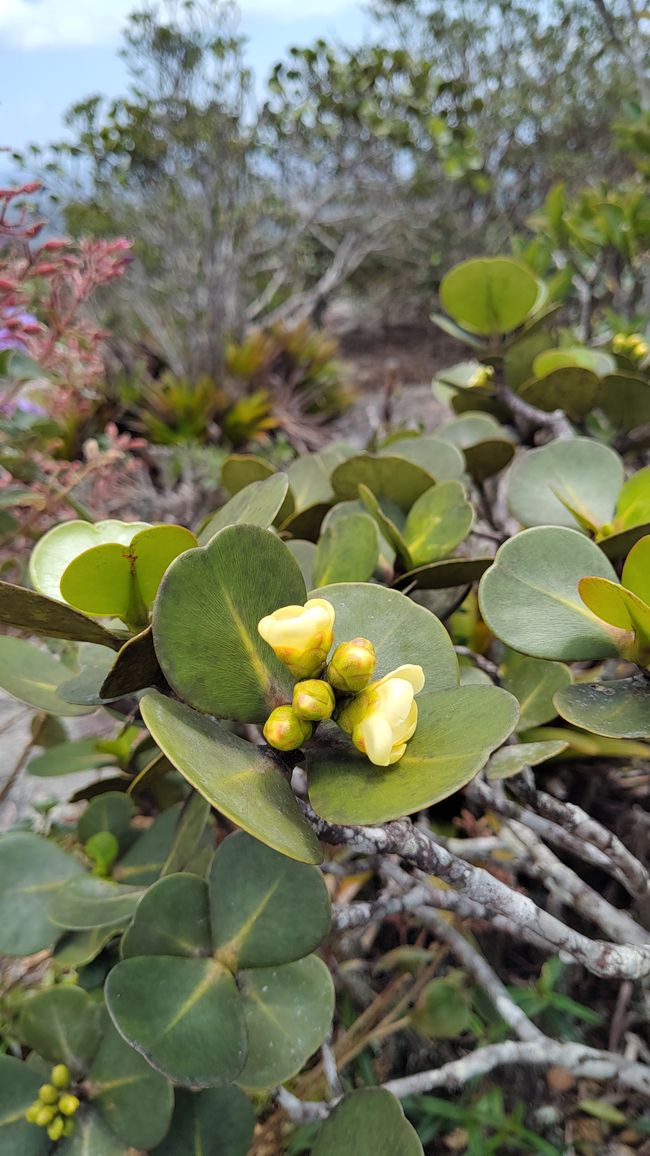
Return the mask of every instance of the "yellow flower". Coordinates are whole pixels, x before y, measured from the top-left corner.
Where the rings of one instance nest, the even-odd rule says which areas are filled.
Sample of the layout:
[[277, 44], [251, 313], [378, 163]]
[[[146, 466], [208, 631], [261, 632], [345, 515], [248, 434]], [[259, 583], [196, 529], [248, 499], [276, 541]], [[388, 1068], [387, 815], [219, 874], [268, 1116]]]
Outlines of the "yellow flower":
[[276, 749], [283, 751], [289, 751], [297, 749], [311, 736], [313, 728], [311, 723], [300, 718], [289, 704], [274, 709], [269, 716], [263, 728], [263, 734], [268, 744]]
[[375, 670], [376, 664], [376, 656], [374, 647], [369, 640], [360, 637], [338, 645], [327, 668], [327, 677], [331, 685], [337, 690], [345, 694], [357, 694], [368, 686]]
[[399, 667], [361, 692], [340, 714], [337, 721], [340, 727], [350, 735], [355, 746], [375, 765], [385, 767], [398, 762], [405, 752], [407, 744], [415, 732], [418, 719], [418, 711], [414, 696], [422, 690], [425, 680], [421, 666], [407, 664]]
[[333, 639], [334, 609], [328, 601], [318, 598], [307, 601], [304, 606], [292, 605], [286, 606], [261, 619], [258, 625], [258, 633], [273, 649], [278, 659], [285, 664], [296, 678], [305, 679], [318, 675], [324, 667]]
[[331, 686], [323, 680], [311, 679], [296, 683], [293, 695], [293, 709], [299, 718], [312, 722], [328, 720], [331, 716], [336, 704], [334, 693]]

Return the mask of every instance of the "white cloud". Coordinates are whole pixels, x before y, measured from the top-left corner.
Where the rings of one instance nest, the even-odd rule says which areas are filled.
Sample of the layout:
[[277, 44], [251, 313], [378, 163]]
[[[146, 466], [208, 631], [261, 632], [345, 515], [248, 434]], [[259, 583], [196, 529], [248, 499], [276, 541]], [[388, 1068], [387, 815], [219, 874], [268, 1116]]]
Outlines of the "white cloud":
[[[0, 0], [0, 41], [7, 47], [31, 50], [45, 48], [84, 47], [117, 43], [128, 13], [137, 5], [137, 0]], [[289, 21], [336, 14], [354, 6], [353, 0], [241, 0], [240, 8], [244, 17], [262, 16], [280, 21]]]

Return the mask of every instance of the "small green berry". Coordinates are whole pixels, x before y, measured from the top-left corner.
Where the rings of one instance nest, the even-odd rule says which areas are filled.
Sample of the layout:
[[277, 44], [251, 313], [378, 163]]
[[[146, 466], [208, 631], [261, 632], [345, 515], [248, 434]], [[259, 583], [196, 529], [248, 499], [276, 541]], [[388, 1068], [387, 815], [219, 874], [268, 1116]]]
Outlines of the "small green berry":
[[56, 1088], [61, 1089], [67, 1087], [70, 1081], [70, 1072], [66, 1064], [61, 1063], [54, 1066], [51, 1071], [51, 1080]]
[[60, 1097], [58, 1105], [59, 1110], [65, 1117], [73, 1116], [77, 1111], [80, 1105], [80, 1101], [74, 1094], [66, 1093]]
[[42, 1127], [47, 1127], [52, 1121], [57, 1114], [55, 1107], [48, 1105], [41, 1105], [37, 1114], [36, 1115], [35, 1123]]
[[50, 1140], [57, 1142], [63, 1134], [64, 1130], [64, 1119], [60, 1116], [56, 1116], [47, 1129], [47, 1133]]
[[50, 1105], [51, 1104], [56, 1104], [59, 1094], [56, 1087], [51, 1084], [44, 1084], [39, 1089], [39, 1098], [42, 1104]]
[[70, 1136], [74, 1133], [76, 1125], [74, 1119], [69, 1118], [64, 1121], [63, 1134], [66, 1137]]
[[28, 1108], [25, 1114], [25, 1117], [27, 1121], [33, 1124], [37, 1124], [37, 1118], [42, 1106], [41, 1101], [36, 1101]]

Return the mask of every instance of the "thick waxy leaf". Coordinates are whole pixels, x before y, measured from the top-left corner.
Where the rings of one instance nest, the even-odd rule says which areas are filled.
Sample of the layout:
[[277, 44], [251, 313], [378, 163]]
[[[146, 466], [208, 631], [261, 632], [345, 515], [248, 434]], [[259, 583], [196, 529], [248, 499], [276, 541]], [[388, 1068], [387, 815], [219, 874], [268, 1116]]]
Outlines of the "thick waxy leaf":
[[394, 582], [394, 586], [399, 589], [446, 590], [452, 587], [469, 585], [480, 578], [493, 562], [493, 557], [482, 557], [480, 558], [453, 558], [419, 567], [400, 575]]
[[543, 447], [521, 455], [514, 464], [510, 475], [508, 498], [512, 512], [524, 526], [553, 525], [583, 528], [582, 518], [595, 527], [611, 522], [619, 492], [623, 484], [624, 477], [622, 461], [616, 453], [605, 445], [586, 438], [556, 440]]
[[650, 383], [644, 377], [631, 373], [624, 373], [619, 370], [604, 377], [600, 384], [600, 389], [598, 403], [616, 430], [627, 432], [650, 422]]
[[184, 870], [194, 855], [202, 840], [210, 815], [210, 804], [197, 792], [192, 790], [179, 819], [174, 836], [174, 840], [160, 875], [166, 876]]
[[125, 960], [110, 971], [106, 983], [105, 994], [108, 1010], [119, 1033], [159, 1071], [182, 1086], [199, 1088], [230, 1083], [240, 1074], [246, 1058], [246, 1034], [241, 1002], [233, 976], [227, 969], [210, 959], [195, 959], [167, 956], [142, 956]]
[[569, 367], [582, 367], [590, 370], [599, 377], [610, 373], [616, 368], [616, 361], [610, 354], [582, 347], [564, 347], [562, 348], [545, 350], [536, 356], [533, 365], [533, 371], [535, 376], [540, 378], [557, 370]]
[[131, 834], [131, 821], [135, 813], [135, 807], [131, 798], [123, 792], [107, 791], [91, 802], [78, 821], [77, 834], [80, 842], [84, 843], [99, 832], [108, 831], [114, 834], [124, 849]]
[[154, 640], [159, 662], [168, 681], [177, 694], [197, 710], [241, 721], [263, 723], [274, 706], [291, 701], [293, 681], [287, 668], [277, 660], [271, 648], [260, 638], [257, 627], [261, 618], [286, 605], [305, 603], [306, 591], [298, 565], [286, 547], [273, 533], [251, 525], [225, 528], [203, 549], [190, 551], [176, 560], [165, 575], [154, 608]]
[[207, 884], [196, 875], [179, 873], [159, 880], [150, 887], [139, 903], [132, 922], [122, 941], [122, 954], [124, 958], [146, 955], [154, 955], [194, 957], [211, 954], [210, 916]]
[[639, 541], [634, 547], [626, 559], [622, 573], [622, 581], [624, 585], [646, 603], [650, 605], [650, 535]]
[[562, 410], [574, 421], [580, 421], [593, 409], [600, 390], [600, 381], [596, 374], [589, 369], [576, 366], [568, 366], [548, 372], [545, 376], [536, 378], [521, 385], [519, 392], [523, 400], [547, 412]]
[[415, 502], [408, 515], [403, 534], [412, 562], [413, 567], [440, 560], [448, 556], [453, 550], [468, 534], [472, 524], [474, 515], [472, 507], [466, 499], [463, 487], [459, 481], [448, 481], [435, 486], [424, 494]]
[[48, 907], [53, 895], [69, 880], [84, 873], [81, 864], [54, 844], [32, 833], [15, 831], [0, 837], [0, 953], [13, 956], [29, 955], [51, 945], [61, 932], [49, 920]]
[[103, 705], [104, 701], [100, 693], [103, 682], [114, 660], [114, 654], [108, 649], [93, 644], [81, 643], [78, 649], [79, 670], [60, 685], [59, 693], [66, 701], [75, 705], [94, 707]]
[[30, 577], [35, 590], [52, 598], [62, 600], [60, 584], [64, 572], [72, 560], [93, 547], [108, 543], [129, 544], [137, 533], [150, 528], [150, 524], [141, 522], [127, 523], [115, 520], [106, 520], [94, 524], [83, 521], [72, 521], [59, 524], [45, 534], [35, 546], [30, 558]]
[[310, 863], [318, 863], [322, 858], [317, 840], [304, 819], [289, 784], [273, 759], [261, 749], [233, 735], [218, 724], [183, 705], [150, 691], [140, 702], [143, 718], [156, 742], [171, 761], [199, 793], [228, 818], [258, 839], [291, 858]]
[[584, 577], [578, 584], [579, 593], [586, 606], [602, 620], [624, 631], [633, 631], [636, 636], [636, 643], [650, 642], [650, 606], [631, 591], [624, 587], [618, 582], [596, 577]]
[[243, 524], [254, 525], [266, 529], [272, 524], [285, 502], [289, 488], [289, 482], [285, 473], [275, 473], [271, 470], [272, 476], [264, 480], [258, 480], [238, 491], [202, 528], [198, 537], [200, 545], [207, 545], [218, 531], [228, 526]]
[[540, 283], [529, 269], [508, 258], [490, 257], [469, 260], [456, 265], [443, 279], [440, 286], [440, 301], [446, 312], [459, 324], [470, 332], [482, 335], [494, 335], [508, 332], [520, 326], [531, 313], [540, 296]]
[[95, 1109], [121, 1141], [135, 1148], [149, 1149], [159, 1143], [167, 1134], [171, 1121], [174, 1104], [174, 1097], [171, 1085], [125, 1042], [110, 1022], [104, 1026], [102, 1041], [87, 1077], [88, 1095]]
[[37, 710], [63, 717], [87, 714], [95, 708], [70, 704], [62, 696], [60, 690], [70, 678], [71, 670], [47, 651], [19, 638], [6, 636], [0, 638], [0, 688], [13, 697]]
[[356, 1091], [341, 1102], [321, 1128], [312, 1152], [312, 1156], [398, 1156], [423, 1156], [423, 1149], [416, 1131], [405, 1117], [399, 1101], [389, 1092], [378, 1088]]
[[115, 764], [114, 756], [97, 751], [97, 741], [94, 737], [63, 742], [50, 747], [44, 753], [33, 758], [27, 766], [28, 773], [40, 777], [51, 777], [69, 774], [74, 774]]
[[334, 1008], [334, 989], [329, 971], [319, 958], [313, 955], [275, 968], [261, 968], [243, 972], [238, 976], [248, 1039], [248, 1053], [245, 1066], [238, 1078], [238, 1083], [247, 1088], [267, 1088], [282, 1083], [297, 1073], [325, 1039], [330, 1026]]
[[75, 1130], [71, 1137], [59, 1141], [54, 1150], [57, 1156], [132, 1156], [132, 1149], [117, 1137], [97, 1112], [92, 1107], [83, 1107], [75, 1116]]
[[468, 686], [437, 693], [427, 693], [426, 688], [417, 698], [419, 716], [418, 727], [401, 760], [387, 769], [375, 766], [352, 746], [351, 741], [331, 724], [319, 729], [313, 747], [308, 750], [309, 796], [315, 811], [330, 822], [369, 825], [395, 819], [422, 809], [448, 796], [470, 781], [486, 762], [492, 750], [501, 745], [517, 725], [517, 701], [507, 692], [491, 686]]
[[41, 991], [26, 1000], [22, 1007], [18, 1023], [18, 1032], [22, 1041], [46, 1060], [52, 1063], [64, 1063], [76, 1074], [84, 1072], [98, 1048], [101, 1037], [101, 1008], [80, 986], [60, 985]]
[[458, 685], [458, 664], [449, 635], [441, 623], [425, 609], [416, 605], [397, 591], [369, 584], [348, 583], [321, 587], [309, 596], [327, 599], [334, 607], [336, 614], [334, 629], [334, 646], [357, 637], [369, 638], [377, 653], [376, 679], [382, 677], [402, 664], [420, 664], [424, 670], [427, 691], [452, 687]]
[[22, 1061], [6, 1055], [0, 1055], [0, 1156], [46, 1156], [51, 1146], [45, 1129], [29, 1123], [25, 1120], [25, 1112], [37, 1098], [42, 1079], [39, 1073], [33, 1071]]
[[503, 469], [511, 460], [514, 454], [514, 445], [499, 423], [490, 414], [468, 412], [463, 416], [449, 421], [437, 430], [438, 437], [447, 440], [462, 450], [468, 470], [476, 480], [482, 481]]
[[346, 460], [334, 470], [331, 481], [338, 499], [353, 500], [359, 496], [359, 485], [365, 485], [379, 500], [386, 499], [407, 512], [420, 495], [435, 484], [435, 478], [421, 466], [402, 457], [386, 454], [376, 455], [365, 453]]
[[452, 970], [445, 975], [432, 980], [423, 991], [412, 1014], [412, 1023], [419, 1033], [431, 1039], [454, 1039], [469, 1028], [472, 1016], [472, 1003], [471, 994], [466, 985], [464, 972]]
[[589, 574], [616, 581], [615, 572], [599, 548], [577, 531], [559, 527], [538, 527], [523, 532], [506, 542], [498, 551], [494, 563], [480, 581], [479, 600], [483, 617], [491, 631], [509, 646], [533, 657], [566, 660], [601, 658], [619, 655], [620, 632], [608, 627], [587, 609], [577, 590], [579, 580]]
[[276, 473], [275, 467], [267, 460], [252, 454], [231, 454], [223, 463], [221, 474], [221, 484], [228, 493], [233, 496], [252, 483], [263, 481]]
[[323, 522], [330, 509], [330, 503], [318, 503], [303, 510], [293, 514], [279, 524], [281, 533], [297, 538], [317, 543]]
[[0, 581], [0, 623], [28, 631], [33, 634], [76, 641], [93, 643], [119, 650], [121, 640], [97, 622], [61, 602], [37, 592]]
[[317, 548], [313, 566], [314, 583], [320, 585], [332, 582], [365, 581], [371, 577], [379, 558], [379, 546], [377, 528], [372, 518], [365, 514], [357, 513], [336, 521], [321, 534]]
[[626, 679], [590, 684], [579, 684], [565, 688], [557, 693], [554, 700], [558, 713], [569, 722], [596, 734], [616, 738], [650, 738], [650, 684], [642, 675]]
[[391, 456], [405, 459], [421, 467], [438, 482], [459, 479], [465, 474], [465, 462], [463, 456], [455, 446], [440, 438], [431, 436], [408, 437], [394, 438], [382, 452]]
[[389, 517], [369, 488], [361, 483], [359, 487], [359, 496], [363, 505], [375, 522], [383, 538], [392, 548], [403, 566], [409, 569], [413, 566], [410, 554], [402, 533], [402, 529], [405, 521], [404, 513], [396, 506], [390, 503], [392, 517]]
[[70, 932], [64, 935], [54, 949], [52, 955], [55, 962], [65, 969], [78, 968], [94, 960], [111, 940], [120, 934], [128, 922], [128, 920], [123, 923], [101, 928], [94, 928], [86, 931]]
[[565, 758], [595, 758], [646, 759], [650, 758], [650, 744], [630, 739], [606, 737], [571, 727], [549, 726], [531, 729], [521, 737], [530, 742], [562, 740], [568, 744]]
[[486, 772], [488, 780], [500, 780], [510, 778], [517, 774], [526, 766], [536, 766], [561, 753], [567, 748], [568, 743], [560, 740], [550, 740], [541, 742], [513, 744], [506, 746], [495, 752], [487, 764]]
[[222, 843], [213, 860], [210, 878], [210, 899], [213, 940], [218, 959], [232, 969], [266, 967], [299, 959], [315, 949], [328, 930], [330, 921], [330, 905], [326, 887], [319, 869], [289, 859], [242, 832], [230, 836]]
[[152, 629], [150, 625], [142, 632], [126, 642], [119, 652], [100, 689], [101, 698], [108, 700], [117, 699], [147, 687], [153, 686], [161, 682], [163, 678], [154, 647]]
[[176, 1091], [176, 1103], [170, 1133], [151, 1156], [231, 1156], [247, 1156], [252, 1142], [255, 1119], [251, 1103], [246, 1095], [236, 1085], [193, 1093], [180, 1089]]
[[49, 906], [49, 914], [52, 922], [59, 927], [71, 930], [87, 930], [121, 924], [133, 915], [142, 894], [142, 889], [113, 883], [88, 875], [84, 875], [67, 883], [54, 894]]
[[329, 504], [333, 498], [333, 491], [329, 476], [339, 460], [336, 454], [332, 459], [320, 453], [302, 455], [291, 462], [286, 469], [294, 504], [294, 512], [298, 513], [318, 504]]
[[170, 806], [156, 817], [152, 825], [136, 840], [113, 870], [113, 877], [121, 882], [138, 886], [147, 886], [155, 881], [161, 872], [173, 846], [181, 809], [180, 805]]
[[534, 658], [509, 650], [501, 664], [501, 685], [517, 698], [520, 706], [519, 731], [540, 726], [556, 717], [557, 712], [553, 703], [553, 697], [556, 692], [571, 684], [572, 678], [569, 668], [562, 664]]

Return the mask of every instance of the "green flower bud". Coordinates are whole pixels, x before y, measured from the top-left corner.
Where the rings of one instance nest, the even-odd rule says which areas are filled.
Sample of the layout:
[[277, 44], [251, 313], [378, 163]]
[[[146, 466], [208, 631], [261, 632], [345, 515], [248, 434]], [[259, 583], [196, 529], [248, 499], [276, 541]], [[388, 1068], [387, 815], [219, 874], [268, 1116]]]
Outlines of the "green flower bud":
[[42, 1104], [55, 1104], [58, 1099], [58, 1092], [55, 1086], [51, 1084], [44, 1084], [39, 1089], [39, 1098]]
[[57, 1114], [54, 1106], [48, 1105], [41, 1105], [35, 1119], [36, 1124], [42, 1127], [47, 1127], [52, 1121]]
[[56, 1142], [62, 1137], [64, 1130], [64, 1119], [60, 1116], [56, 1116], [47, 1129], [47, 1133], [50, 1140]]
[[41, 1101], [36, 1101], [28, 1108], [25, 1114], [25, 1119], [32, 1124], [36, 1124], [37, 1122], [38, 1115], [42, 1107]]
[[69, 1093], [65, 1093], [60, 1098], [58, 1104], [59, 1111], [66, 1117], [72, 1116], [76, 1113], [80, 1106], [80, 1102], [76, 1095]]
[[70, 1072], [67, 1066], [61, 1063], [53, 1067], [51, 1071], [51, 1081], [55, 1088], [61, 1089], [67, 1087], [70, 1081]]
[[294, 686], [293, 705], [294, 713], [301, 719], [312, 722], [327, 720], [331, 717], [336, 704], [334, 693], [331, 686], [323, 680], [313, 679], [299, 682]]
[[328, 681], [335, 690], [347, 695], [358, 694], [371, 682], [376, 666], [376, 654], [372, 643], [367, 639], [359, 637], [349, 642], [340, 644], [335, 650], [327, 670]]
[[298, 716], [290, 705], [285, 705], [274, 709], [269, 716], [263, 728], [263, 734], [268, 744], [276, 749], [283, 751], [290, 751], [298, 748], [311, 736], [313, 728], [311, 724]]

